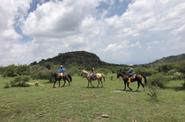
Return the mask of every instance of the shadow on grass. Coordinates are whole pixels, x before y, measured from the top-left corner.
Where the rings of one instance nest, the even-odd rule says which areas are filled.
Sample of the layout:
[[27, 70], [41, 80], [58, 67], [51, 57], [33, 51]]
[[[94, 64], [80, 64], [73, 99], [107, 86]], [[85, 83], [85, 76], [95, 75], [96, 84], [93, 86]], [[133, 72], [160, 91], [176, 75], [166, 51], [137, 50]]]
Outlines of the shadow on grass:
[[121, 89], [115, 89], [114, 91], [127, 92], [135, 93], [144, 92], [140, 90], [131, 90], [125, 89], [127, 90]]
[[94, 86], [96, 87], [83, 87], [81, 88], [90, 89], [95, 89], [106, 88], [104, 87], [98, 87]]
[[181, 86], [177, 86], [171, 87], [167, 86], [161, 89], [168, 89], [176, 91], [183, 91], [184, 90], [185, 92], [185, 88], [184, 88]]

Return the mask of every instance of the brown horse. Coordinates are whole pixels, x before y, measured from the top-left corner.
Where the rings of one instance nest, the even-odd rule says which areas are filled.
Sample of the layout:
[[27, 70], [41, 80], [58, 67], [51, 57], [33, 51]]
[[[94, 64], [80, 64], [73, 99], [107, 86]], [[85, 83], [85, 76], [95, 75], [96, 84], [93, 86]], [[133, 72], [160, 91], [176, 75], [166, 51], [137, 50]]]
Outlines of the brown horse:
[[[137, 91], [139, 88], [141, 84], [144, 90], [144, 85], [146, 85], [147, 81], [146, 77], [144, 75], [140, 74], [135, 74], [135, 77], [133, 78], [131, 78], [131, 83], [137, 81], [138, 84]], [[117, 78], [120, 78], [121, 77], [124, 82], [124, 90], [126, 90], [126, 84], [127, 86], [128, 87], [130, 91], [131, 90], [133, 89], [129, 87], [129, 75], [125, 72], [117, 72]], [[145, 84], [142, 83], [142, 79], [144, 79]]]
[[101, 87], [103, 87], [103, 81], [102, 80], [106, 81], [105, 80], [105, 77], [103, 73], [96, 73], [94, 74], [85, 70], [81, 70], [81, 74], [80, 75], [88, 80], [88, 86], [87, 86], [88, 88], [90, 83], [91, 87], [94, 87], [92, 83], [92, 81], [97, 80], [98, 82], [98, 84], [97, 86], [98, 88], [101, 82]]
[[70, 83], [72, 82], [72, 78], [70, 74], [64, 73], [64, 75], [62, 76], [59, 75], [59, 73], [54, 73], [53, 76], [54, 77], [54, 81], [53, 88], [55, 88], [55, 85], [58, 80], [59, 84], [58, 86], [60, 87], [60, 81], [63, 80], [64, 82], [65, 83], [61, 86], [64, 87], [66, 83], [67, 80], [70, 87]]

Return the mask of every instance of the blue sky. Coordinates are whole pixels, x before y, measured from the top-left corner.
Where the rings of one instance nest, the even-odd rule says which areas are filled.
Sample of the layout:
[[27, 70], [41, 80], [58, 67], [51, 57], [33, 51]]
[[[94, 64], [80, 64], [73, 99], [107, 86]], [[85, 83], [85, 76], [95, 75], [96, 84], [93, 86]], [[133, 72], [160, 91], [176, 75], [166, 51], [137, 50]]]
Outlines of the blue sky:
[[94, 1], [80, 0], [77, 1], [71, 0], [2, 0], [0, 7], [0, 44], [1, 42], [0, 51], [0, 56], [1, 58], [0, 65], [19, 64], [26, 64], [43, 59], [55, 56], [59, 53], [62, 53], [70, 51], [83, 50], [95, 53], [103, 60], [111, 63], [128, 64], [132, 63], [135, 64], [148, 63], [162, 57], [184, 53], [185, 45], [184, 36], [185, 30], [185, 1], [183, 0], [174, 1], [160, 0], [92, 0]]

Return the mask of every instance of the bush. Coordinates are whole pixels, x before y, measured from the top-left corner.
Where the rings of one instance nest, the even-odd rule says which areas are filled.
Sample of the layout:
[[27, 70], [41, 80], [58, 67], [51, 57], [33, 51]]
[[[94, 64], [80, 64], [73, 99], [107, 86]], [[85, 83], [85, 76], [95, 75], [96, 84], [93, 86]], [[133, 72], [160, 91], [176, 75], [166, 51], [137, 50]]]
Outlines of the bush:
[[4, 71], [3, 74], [4, 77], [13, 77], [17, 76], [16, 70], [16, 66], [14, 65], [9, 65], [11, 66], [7, 66]]
[[43, 70], [36, 72], [32, 74], [31, 75], [32, 79], [44, 79], [49, 80], [51, 77], [51, 71], [50, 71], [46, 69], [44, 70]]
[[17, 66], [16, 67], [16, 74], [21, 75], [30, 75], [30, 67], [26, 65], [19, 65]]
[[11, 87], [10, 83], [5, 83], [4, 89], [5, 88], [10, 88]]
[[3, 71], [3, 73], [2, 73], [4, 77], [13, 77], [23, 75], [30, 75], [30, 67], [26, 65], [17, 65], [19, 66], [15, 65], [10, 65], [8, 66], [3, 68], [3, 70], [1, 72]]
[[8, 83], [4, 86], [8, 88], [9, 87], [26, 87], [30, 86], [26, 83], [29, 82], [30, 78], [27, 76], [23, 76], [21, 77], [20, 76], [16, 77], [13, 81], [10, 81], [10, 83]]
[[158, 102], [159, 101], [158, 97], [159, 91], [157, 87], [155, 86], [150, 86], [148, 91], [147, 94], [149, 96], [149, 100], [152, 102]]
[[182, 82], [182, 89], [185, 89], [185, 80], [183, 84]]
[[174, 69], [174, 66], [170, 64], [161, 64], [163, 65], [159, 65], [158, 70], [160, 72], [165, 72], [166, 73], [171, 70]]
[[165, 74], [158, 74], [160, 73], [153, 75], [150, 77], [149, 76], [149, 80], [147, 81], [149, 81], [149, 85], [154, 86], [161, 87], [159, 88], [164, 88], [166, 83], [171, 80], [170, 77]]
[[111, 71], [105, 68], [99, 68], [95, 71], [98, 73], [102, 73], [106, 75], [110, 72], [111, 72]]
[[182, 80], [184, 76], [183, 77], [183, 73], [177, 72], [176, 72], [172, 75], [172, 79], [175, 80]]
[[152, 74], [156, 74], [157, 72], [158, 71], [153, 68], [149, 67], [148, 68], [144, 67], [137, 67], [136, 69], [135, 67], [135, 72], [141, 74], [145, 75], [146, 76], [151, 76]]

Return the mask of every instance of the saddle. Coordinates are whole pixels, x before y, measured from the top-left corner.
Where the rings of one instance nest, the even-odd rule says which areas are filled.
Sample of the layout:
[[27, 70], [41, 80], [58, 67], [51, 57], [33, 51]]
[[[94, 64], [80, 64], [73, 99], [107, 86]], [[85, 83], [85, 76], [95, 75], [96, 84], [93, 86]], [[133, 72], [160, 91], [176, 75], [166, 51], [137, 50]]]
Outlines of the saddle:
[[65, 74], [63, 73], [58, 73], [58, 77], [62, 77], [63, 78]]
[[134, 75], [130, 75], [129, 78], [134, 79], [136, 78], [136, 74], [132, 74]]
[[91, 73], [91, 76], [94, 81], [96, 78], [96, 74], [95, 73]]

